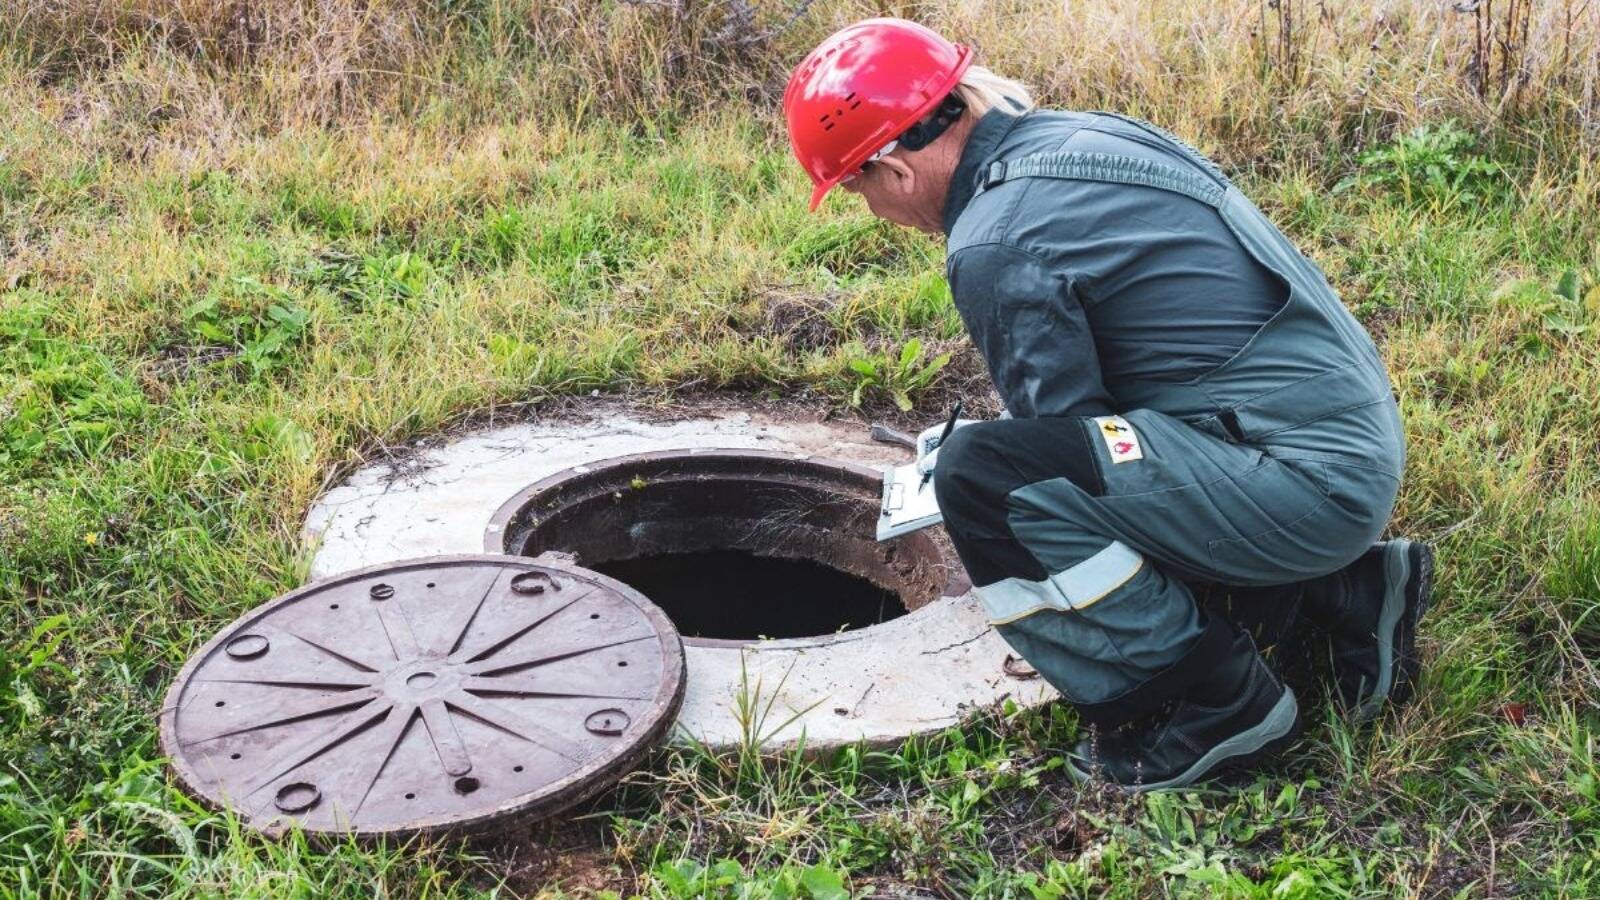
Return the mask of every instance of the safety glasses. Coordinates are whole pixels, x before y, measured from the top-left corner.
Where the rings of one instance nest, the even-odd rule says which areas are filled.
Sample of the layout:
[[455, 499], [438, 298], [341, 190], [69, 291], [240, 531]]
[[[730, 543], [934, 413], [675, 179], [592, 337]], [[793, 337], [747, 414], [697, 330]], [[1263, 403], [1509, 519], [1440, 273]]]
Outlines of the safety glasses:
[[839, 184], [849, 183], [865, 171], [866, 167], [886, 156], [900, 145], [898, 139], [890, 142], [862, 163], [861, 167], [854, 172], [841, 178]]
[[960, 97], [953, 93], [944, 99], [934, 112], [904, 132], [896, 140], [891, 141], [865, 161], [856, 171], [840, 179], [839, 184], [848, 183], [865, 171], [866, 167], [879, 160], [901, 145], [913, 152], [923, 149], [945, 132], [966, 110], [966, 104]]

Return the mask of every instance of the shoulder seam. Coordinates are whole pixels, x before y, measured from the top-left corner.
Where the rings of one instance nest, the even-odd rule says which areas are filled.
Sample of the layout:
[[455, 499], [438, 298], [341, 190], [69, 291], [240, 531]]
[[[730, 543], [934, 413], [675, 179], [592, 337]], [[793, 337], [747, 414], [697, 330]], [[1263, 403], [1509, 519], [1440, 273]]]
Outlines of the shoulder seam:
[[1060, 281], [1065, 289], [1074, 291], [1079, 280], [1075, 271], [1054, 263], [1051, 259], [1035, 250], [1021, 245], [1009, 239], [998, 239], [975, 242], [962, 247], [948, 254], [944, 273], [948, 279], [956, 263], [956, 257], [968, 251], [995, 248], [1012, 251], [1032, 259], [1051, 276]]
[[[1018, 207], [1034, 185], [1021, 183], [1020, 190], [1012, 192], [1002, 192], [998, 199], [1003, 205], [1001, 210], [997, 212], [987, 230], [991, 234], [996, 233], [1009, 234]], [[991, 191], [983, 190], [974, 200], [980, 200]]]

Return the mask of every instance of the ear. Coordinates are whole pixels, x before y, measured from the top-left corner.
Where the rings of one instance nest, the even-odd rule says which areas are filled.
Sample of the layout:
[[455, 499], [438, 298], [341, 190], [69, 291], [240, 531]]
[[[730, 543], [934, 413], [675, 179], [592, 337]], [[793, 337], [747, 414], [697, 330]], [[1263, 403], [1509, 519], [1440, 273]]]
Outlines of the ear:
[[906, 161], [892, 153], [872, 164], [881, 169], [879, 181], [883, 189], [898, 196], [907, 197], [914, 195], [917, 186], [916, 172]]

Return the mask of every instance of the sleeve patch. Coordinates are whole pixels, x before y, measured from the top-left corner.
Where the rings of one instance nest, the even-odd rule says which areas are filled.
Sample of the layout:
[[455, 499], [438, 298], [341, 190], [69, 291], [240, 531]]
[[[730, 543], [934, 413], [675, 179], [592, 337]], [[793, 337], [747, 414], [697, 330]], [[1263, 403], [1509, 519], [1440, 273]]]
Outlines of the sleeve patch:
[[1120, 416], [1100, 416], [1093, 419], [1097, 429], [1104, 441], [1113, 465], [1143, 459], [1142, 446], [1138, 435], [1133, 426]]

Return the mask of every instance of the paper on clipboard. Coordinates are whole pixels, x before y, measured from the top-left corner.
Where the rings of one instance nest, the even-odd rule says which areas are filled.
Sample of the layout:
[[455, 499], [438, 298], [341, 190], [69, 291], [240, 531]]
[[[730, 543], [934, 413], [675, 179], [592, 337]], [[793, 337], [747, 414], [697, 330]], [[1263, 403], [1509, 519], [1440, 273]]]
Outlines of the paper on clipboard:
[[925, 484], [914, 462], [884, 471], [881, 514], [877, 526], [877, 540], [882, 541], [942, 522], [932, 479]]

